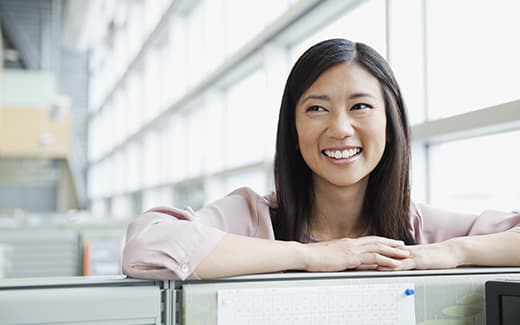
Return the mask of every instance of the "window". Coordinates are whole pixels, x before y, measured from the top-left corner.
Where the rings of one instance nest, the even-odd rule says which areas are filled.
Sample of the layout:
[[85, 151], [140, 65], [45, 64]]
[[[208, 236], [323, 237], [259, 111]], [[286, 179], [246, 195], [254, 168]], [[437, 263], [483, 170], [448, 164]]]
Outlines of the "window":
[[224, 111], [225, 113], [224, 100], [221, 92], [214, 90], [209, 90], [205, 97], [206, 101], [205, 105], [206, 109], [205, 113], [207, 120], [205, 131], [205, 150], [207, 163], [204, 170], [209, 174], [218, 172], [224, 169], [224, 159], [225, 137], [226, 132]]
[[144, 81], [143, 85], [144, 89], [144, 102], [147, 108], [143, 110], [145, 122], [154, 118], [159, 111], [160, 107], [159, 107], [161, 99], [160, 97], [161, 93], [160, 89], [161, 87], [161, 82], [160, 73], [161, 69], [159, 60], [160, 56], [159, 54], [160, 50], [156, 47], [151, 47], [146, 54], [144, 68]]
[[224, 22], [226, 26], [226, 33], [227, 39], [226, 46], [227, 54], [233, 54], [260, 32], [264, 26], [265, 18], [266, 14], [264, 10], [269, 4], [263, 1], [225, 0], [225, 17]]
[[188, 58], [186, 49], [187, 45], [186, 26], [186, 21], [183, 16], [176, 14], [171, 18], [168, 32], [169, 40], [169, 47], [167, 51], [170, 59], [165, 62], [161, 62], [164, 66], [163, 74], [165, 74], [168, 91], [165, 94], [167, 103], [171, 103], [175, 100], [184, 95], [187, 87], [188, 63], [187, 65]]
[[131, 197], [128, 195], [119, 195], [121, 196], [116, 196], [112, 199], [111, 214], [113, 216], [117, 218], [127, 218], [133, 215], [133, 206]]
[[410, 123], [414, 124], [423, 122], [426, 118], [425, 109], [425, 77], [425, 42], [424, 35], [425, 31], [423, 15], [424, 11], [423, 1], [408, 0], [406, 1], [393, 1], [389, 2], [388, 15], [388, 29], [387, 31], [389, 40], [388, 59], [390, 65], [395, 74], [407, 107]]
[[226, 126], [227, 130], [226, 139], [226, 149], [227, 167], [235, 167], [254, 162], [262, 161], [266, 154], [265, 131], [267, 124], [270, 120], [265, 112], [270, 110], [266, 108], [264, 95], [263, 91], [266, 87], [265, 76], [261, 70], [256, 70], [248, 76], [235, 84], [228, 91], [226, 95], [227, 110], [226, 117]]
[[261, 195], [268, 194], [266, 191], [266, 174], [263, 168], [259, 167], [252, 170], [247, 170], [246, 172], [242, 172], [234, 173], [228, 176], [225, 181], [224, 193], [228, 193], [241, 187], [248, 187], [256, 192]]
[[133, 133], [140, 127], [142, 122], [144, 105], [143, 104], [143, 89], [142, 74], [140, 70], [131, 71], [128, 78], [127, 92], [127, 96], [128, 106], [126, 107], [127, 121], [128, 122], [127, 129], [130, 134]]
[[187, 135], [186, 139], [188, 143], [188, 155], [180, 159], [187, 159], [188, 163], [188, 173], [189, 177], [194, 177], [201, 176], [205, 171], [206, 163], [210, 163], [210, 160], [206, 152], [207, 144], [211, 135], [207, 133], [207, 124], [208, 122], [204, 105], [198, 104], [192, 104], [194, 105], [189, 105], [191, 108], [187, 117]]
[[143, 157], [142, 155], [143, 163], [143, 182], [145, 186], [153, 186], [158, 184], [160, 178], [159, 171], [160, 166], [159, 153], [159, 149], [158, 132], [154, 130], [148, 132], [144, 135], [143, 144]]
[[188, 164], [188, 153], [187, 122], [185, 117], [179, 114], [177, 114], [170, 118], [170, 138], [171, 142], [169, 147], [167, 160], [172, 162], [169, 168], [168, 178], [173, 181], [177, 181], [181, 180], [187, 176]]
[[127, 190], [131, 191], [139, 189], [142, 185], [143, 164], [144, 156], [142, 152], [142, 147], [140, 141], [134, 141], [129, 143], [127, 147], [127, 155], [126, 153], [127, 161], [126, 159], [127, 166], [126, 170], [128, 171], [127, 178]]
[[427, 45], [429, 114], [431, 118], [439, 118], [479, 109], [520, 98], [518, 79], [520, 72], [520, 44], [518, 40], [520, 3], [516, 1], [486, 1], [462, 0], [458, 1], [442, 0], [427, 0]]
[[187, 36], [186, 40], [187, 48], [182, 50], [187, 52], [187, 64], [189, 68], [183, 78], [191, 88], [196, 85], [204, 76], [204, 74], [207, 70], [207, 61], [205, 58], [208, 54], [208, 50], [206, 46], [205, 30], [204, 9], [205, 4], [201, 2], [194, 8], [186, 18], [185, 28]]
[[456, 209], [457, 210], [477, 213], [489, 208], [507, 211], [520, 208], [520, 174], [519, 170], [520, 162], [520, 156], [513, 144], [520, 143], [520, 131], [504, 133], [485, 136], [439, 144], [431, 147], [431, 203], [437, 206]]
[[385, 1], [372, 0], [366, 1], [360, 4], [355, 8], [346, 12], [331, 22], [324, 22], [323, 27], [291, 48], [291, 56], [294, 61], [309, 47], [317, 42], [332, 38], [346, 38], [353, 41], [360, 41], [374, 47], [381, 55], [386, 56], [386, 28]]

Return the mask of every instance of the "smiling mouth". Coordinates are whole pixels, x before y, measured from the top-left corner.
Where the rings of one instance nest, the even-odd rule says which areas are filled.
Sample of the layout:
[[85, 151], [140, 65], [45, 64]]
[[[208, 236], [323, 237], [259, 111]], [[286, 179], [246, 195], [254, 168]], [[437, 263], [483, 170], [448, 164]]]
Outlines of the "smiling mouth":
[[360, 154], [363, 150], [360, 148], [351, 148], [353, 149], [339, 150], [323, 150], [322, 153], [328, 157], [334, 159], [347, 159], [355, 156]]

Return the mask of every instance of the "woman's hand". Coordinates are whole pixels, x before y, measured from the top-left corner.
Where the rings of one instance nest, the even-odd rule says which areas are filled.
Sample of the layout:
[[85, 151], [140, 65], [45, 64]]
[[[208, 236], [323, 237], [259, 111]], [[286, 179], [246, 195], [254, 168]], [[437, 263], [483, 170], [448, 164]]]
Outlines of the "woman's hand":
[[399, 270], [422, 269], [441, 269], [456, 268], [462, 264], [458, 251], [454, 246], [452, 241], [448, 240], [443, 242], [431, 244], [408, 246], [404, 248], [410, 252], [409, 257], [402, 260], [400, 266], [388, 268], [386, 267], [379, 269], [383, 270]]
[[307, 271], [314, 272], [318, 271], [327, 272], [340, 271], [348, 269], [374, 269], [382, 267], [392, 269], [397, 268], [401, 266], [401, 260], [405, 259], [409, 257], [409, 250], [405, 249], [404, 243], [401, 241], [375, 236], [367, 236], [354, 239], [347, 238], [336, 240], [316, 243], [304, 244], [303, 247], [304, 251], [305, 269]]

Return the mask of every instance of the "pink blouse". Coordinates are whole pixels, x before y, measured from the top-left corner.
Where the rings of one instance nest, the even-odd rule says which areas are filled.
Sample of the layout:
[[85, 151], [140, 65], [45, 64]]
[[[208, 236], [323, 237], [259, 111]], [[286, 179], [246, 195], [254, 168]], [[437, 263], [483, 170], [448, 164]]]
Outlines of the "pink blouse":
[[[195, 212], [190, 209], [182, 209], [158, 207], [148, 211], [128, 225], [126, 243], [123, 253], [123, 273], [131, 277], [163, 280], [170, 279], [199, 279], [194, 271], [201, 261], [214, 250], [226, 233], [230, 233], [266, 239], [274, 239], [274, 235], [269, 210], [269, 200], [247, 188], [240, 188], [221, 199]], [[416, 242], [420, 244], [439, 242], [455, 237], [488, 234], [510, 230], [520, 233], [520, 214], [491, 211], [485, 211], [479, 215], [458, 213], [440, 210], [423, 204], [412, 204], [410, 211], [411, 223]], [[154, 266], [159, 268], [149, 269], [135, 268], [134, 266]]]

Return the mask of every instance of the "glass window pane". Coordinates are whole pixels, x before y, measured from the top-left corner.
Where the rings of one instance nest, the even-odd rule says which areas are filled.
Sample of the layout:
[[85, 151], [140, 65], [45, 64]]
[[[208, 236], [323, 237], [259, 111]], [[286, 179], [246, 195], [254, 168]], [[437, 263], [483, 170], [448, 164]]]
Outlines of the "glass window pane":
[[208, 50], [206, 47], [205, 22], [204, 17], [205, 3], [201, 2], [192, 10], [186, 20], [186, 32], [187, 36], [186, 38], [187, 48], [185, 49], [186, 53], [187, 65], [189, 68], [189, 72], [185, 76], [188, 85], [192, 87], [204, 77], [204, 73], [206, 72], [208, 67], [205, 58], [207, 56]]
[[127, 165], [126, 170], [128, 171], [126, 183], [127, 185], [127, 190], [131, 191], [136, 190], [141, 187], [142, 183], [142, 178], [143, 168], [145, 158], [142, 153], [142, 148], [141, 143], [136, 141], [137, 142], [131, 142], [127, 147], [127, 154], [126, 152], [127, 160]]
[[228, 55], [232, 54], [243, 46], [263, 29], [265, 22], [265, 18], [268, 14], [266, 11], [268, 4], [262, 1], [225, 0], [224, 3], [226, 13], [225, 14], [223, 23], [226, 25], [226, 37], [227, 35], [226, 49]]
[[520, 208], [520, 175], [519, 171], [520, 161], [520, 156], [512, 144], [520, 142], [520, 131], [511, 132], [451, 142], [432, 146], [431, 155], [431, 203], [440, 207], [452, 208], [458, 210], [478, 213], [485, 209], [495, 209], [507, 211]]
[[189, 143], [187, 123], [189, 119], [180, 114], [175, 114], [170, 121], [170, 142], [171, 144], [168, 151], [169, 158], [168, 158], [171, 163], [168, 169], [170, 173], [169, 172], [168, 178], [173, 181], [178, 181], [188, 176], [187, 175], [189, 161], [188, 160], [188, 141]]
[[345, 38], [367, 44], [375, 48], [381, 55], [386, 56], [386, 20], [385, 9], [386, 11], [385, 1], [372, 0], [366, 1], [359, 5], [354, 9], [350, 10], [305, 39], [291, 49], [291, 57], [294, 61], [310, 46], [320, 41], [332, 38]]
[[226, 178], [224, 190], [223, 189], [222, 193], [229, 193], [234, 190], [241, 187], [248, 187], [256, 192], [261, 195], [266, 194], [266, 175], [264, 170], [262, 167], [257, 169], [244, 172], [233, 173]]
[[159, 179], [158, 168], [159, 170], [159, 149], [157, 137], [157, 133], [154, 131], [150, 131], [144, 135], [142, 148], [143, 152], [143, 184], [146, 186], [152, 186], [157, 184]]
[[188, 167], [187, 171], [189, 176], [194, 177], [202, 175], [204, 172], [205, 163], [207, 158], [207, 154], [205, 148], [208, 135], [204, 130], [207, 130], [207, 123], [208, 123], [206, 110], [204, 106], [200, 107], [195, 103], [186, 119], [187, 126], [188, 156]]
[[438, 118], [475, 110], [520, 98], [518, 79], [520, 72], [520, 45], [518, 33], [520, 26], [518, 15], [520, 11], [520, 2], [516, 1], [430, 0], [427, 4], [427, 48], [429, 98], [429, 114], [431, 118]]
[[132, 207], [133, 208], [131, 197], [128, 195], [122, 195], [120, 196], [116, 196], [112, 199], [111, 210], [112, 208], [111, 215], [112, 217], [119, 218], [127, 218], [133, 215]]
[[224, 169], [224, 160], [225, 136], [226, 132], [225, 123], [225, 105], [223, 97], [221, 93], [217, 91], [209, 91], [206, 97], [206, 120], [207, 118], [206, 128], [204, 133], [212, 136], [205, 137], [205, 171], [210, 174], [218, 172]]
[[271, 128], [268, 124], [272, 122], [268, 114], [265, 113], [266, 109], [265, 98], [259, 94], [259, 90], [265, 89], [266, 85], [263, 70], [257, 70], [231, 87], [226, 94], [227, 113], [226, 114], [226, 126], [227, 130], [226, 139], [226, 157], [227, 167], [231, 168], [246, 164], [263, 160], [267, 148], [266, 139]]
[[388, 9], [389, 39], [388, 60], [396, 76], [398, 82], [401, 88], [410, 118], [410, 123], [415, 124], [425, 121], [425, 77], [424, 34], [423, 2], [414, 0], [401, 0], [399, 1], [391, 1]]

